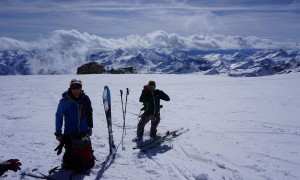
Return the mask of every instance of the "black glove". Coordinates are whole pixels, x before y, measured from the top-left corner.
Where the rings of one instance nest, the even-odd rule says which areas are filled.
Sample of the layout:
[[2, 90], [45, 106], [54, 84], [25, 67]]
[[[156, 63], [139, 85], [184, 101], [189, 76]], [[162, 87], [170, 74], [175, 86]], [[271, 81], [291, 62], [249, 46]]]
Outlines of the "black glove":
[[60, 143], [54, 150], [55, 151], [57, 151], [57, 155], [60, 155], [64, 146], [65, 142], [64, 144], [64, 139], [62, 139]]
[[10, 170], [15, 171], [13, 172], [18, 172], [16, 171], [21, 170], [20, 166], [22, 165], [19, 161], [18, 159], [11, 159], [6, 161], [2, 163], [1, 164], [1, 165], [5, 171]]

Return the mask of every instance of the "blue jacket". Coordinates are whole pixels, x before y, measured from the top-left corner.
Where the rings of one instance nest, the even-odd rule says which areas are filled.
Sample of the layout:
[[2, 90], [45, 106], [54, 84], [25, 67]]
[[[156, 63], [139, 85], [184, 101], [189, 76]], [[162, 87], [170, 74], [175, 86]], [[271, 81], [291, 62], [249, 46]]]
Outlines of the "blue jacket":
[[69, 135], [86, 134], [88, 131], [88, 129], [93, 127], [93, 120], [92, 113], [93, 111], [89, 97], [82, 91], [80, 97], [77, 99], [73, 97], [71, 92], [69, 88], [69, 90], [63, 93], [56, 112], [56, 130], [55, 135], [62, 134], [63, 119], [64, 121], [64, 129], [63, 134], [66, 135], [71, 136]]

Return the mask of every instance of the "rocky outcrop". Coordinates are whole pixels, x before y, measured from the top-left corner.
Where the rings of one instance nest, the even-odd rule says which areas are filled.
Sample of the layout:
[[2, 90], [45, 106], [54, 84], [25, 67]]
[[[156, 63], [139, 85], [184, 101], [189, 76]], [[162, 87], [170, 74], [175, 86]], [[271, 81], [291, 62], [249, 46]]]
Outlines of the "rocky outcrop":
[[126, 67], [122, 68], [114, 69], [115, 68], [109, 69], [105, 72], [107, 73], [112, 74], [137, 74], [137, 70], [133, 67]]
[[89, 62], [77, 68], [77, 74], [136, 74], [137, 72], [137, 71], [134, 67], [130, 67], [118, 68], [117, 69], [113, 68], [106, 68], [100, 64], [96, 62]]
[[77, 74], [99, 74], [106, 73], [106, 72], [105, 68], [101, 65], [95, 62], [91, 62], [87, 63], [77, 68]]

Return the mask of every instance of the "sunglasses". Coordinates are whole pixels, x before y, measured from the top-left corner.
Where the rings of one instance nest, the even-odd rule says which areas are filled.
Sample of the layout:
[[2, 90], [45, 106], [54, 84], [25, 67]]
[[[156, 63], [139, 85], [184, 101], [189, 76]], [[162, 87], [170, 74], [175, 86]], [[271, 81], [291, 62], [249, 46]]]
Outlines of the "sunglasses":
[[72, 84], [70, 87], [70, 89], [74, 90], [78, 90], [82, 88], [82, 85], [78, 84]]

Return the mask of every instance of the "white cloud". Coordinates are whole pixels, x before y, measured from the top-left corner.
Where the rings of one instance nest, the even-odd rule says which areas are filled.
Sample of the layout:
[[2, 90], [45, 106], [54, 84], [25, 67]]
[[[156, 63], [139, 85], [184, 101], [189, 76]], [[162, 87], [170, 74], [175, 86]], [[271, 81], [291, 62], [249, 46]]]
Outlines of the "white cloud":
[[26, 41], [17, 40], [12, 38], [4, 37], [0, 37], [0, 49], [1, 51], [6, 50], [28, 50], [32, 49], [31, 43], [25, 42]]
[[57, 30], [52, 32], [49, 36], [41, 38], [35, 41], [27, 42], [5, 37], [0, 37], [0, 50], [13, 50], [20, 49], [24, 50], [37, 49], [44, 51], [53, 50], [64, 52], [72, 51], [81, 54], [83, 54], [90, 49], [97, 48], [106, 48], [110, 49], [125, 48], [151, 48], [155, 49], [164, 48], [169, 48], [187, 50], [196, 49], [200, 50], [223, 49], [246, 49], [250, 48], [261, 49], [286, 48], [299, 48], [299, 44], [294, 42], [278, 42], [267, 39], [259, 38], [255, 36], [244, 37], [238, 36], [210, 35], [202, 35], [196, 34], [187, 36], [183, 36], [173, 33], [168, 33], [162, 30], [155, 31], [148, 33], [144, 36], [135, 34], [136, 35], [130, 35], [123, 38], [105, 38], [84, 32], [82, 33], [76, 30]]

